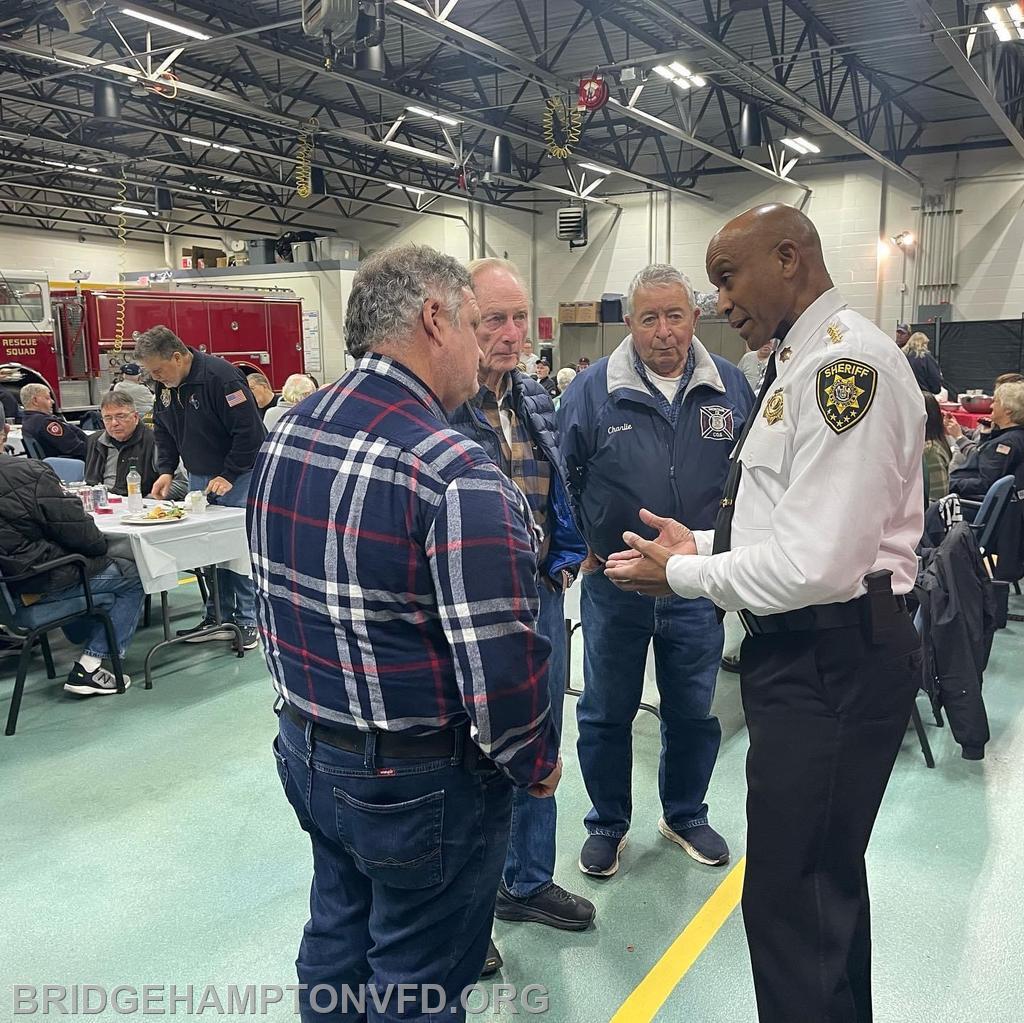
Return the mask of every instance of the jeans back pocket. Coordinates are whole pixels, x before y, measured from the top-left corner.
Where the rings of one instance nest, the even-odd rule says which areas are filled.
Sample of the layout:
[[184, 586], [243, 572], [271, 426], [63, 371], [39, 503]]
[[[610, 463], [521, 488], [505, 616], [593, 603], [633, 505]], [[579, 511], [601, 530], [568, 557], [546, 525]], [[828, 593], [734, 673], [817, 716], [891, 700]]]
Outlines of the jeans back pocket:
[[445, 791], [441, 790], [398, 803], [372, 803], [358, 799], [335, 786], [337, 827], [340, 841], [357, 862], [360, 869], [370, 879], [395, 888], [414, 890], [430, 887], [442, 881], [443, 869], [441, 848]]

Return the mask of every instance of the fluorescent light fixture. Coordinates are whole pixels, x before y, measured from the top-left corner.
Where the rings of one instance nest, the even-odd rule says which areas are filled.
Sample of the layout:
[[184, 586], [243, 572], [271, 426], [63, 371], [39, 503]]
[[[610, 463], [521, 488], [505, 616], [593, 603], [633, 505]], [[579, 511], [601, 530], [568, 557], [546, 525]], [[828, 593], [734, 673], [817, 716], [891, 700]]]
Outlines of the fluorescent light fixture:
[[801, 137], [782, 138], [781, 143], [801, 155], [815, 154], [820, 153], [820, 148], [816, 145]]
[[96, 174], [98, 172], [97, 168], [88, 167], [84, 165], [70, 164], [58, 161], [44, 159], [40, 162], [49, 166], [57, 167]]
[[1024, 39], [1024, 10], [1020, 3], [1012, 3], [1007, 8], [1007, 12], [1017, 31], [1019, 37]]
[[425, 190], [398, 183], [387, 183], [387, 187], [392, 189], [401, 190], [414, 195], [421, 196], [426, 194]]
[[112, 212], [118, 212], [132, 214], [142, 216], [149, 216], [149, 211], [143, 208], [125, 205], [116, 205], [110, 208]]
[[592, 171], [594, 173], [606, 176], [612, 173], [611, 169], [606, 168], [590, 163], [582, 163], [578, 165], [580, 169]]
[[240, 153], [241, 151], [238, 147], [205, 140], [199, 138], [188, 136], [181, 136], [180, 141], [207, 148], [213, 148], [233, 153]]
[[421, 150], [415, 146], [390, 140], [385, 143], [388, 147], [409, 153], [420, 158], [432, 160], [449, 165], [454, 164], [454, 157], [450, 155], [444, 155], [426, 150]]
[[417, 106], [410, 105], [406, 107], [407, 112], [432, 119], [451, 126], [456, 126], [460, 124], [460, 121], [451, 117]]
[[1006, 9], [1000, 6], [990, 6], [984, 9], [985, 15], [992, 25], [996, 35], [1000, 41], [1006, 42], [1012, 40], [1012, 34], [1006, 20]]
[[211, 36], [179, 23], [159, 17], [139, 8], [129, 7], [122, 7], [121, 13], [156, 26], [164, 28], [198, 40], [209, 40]]
[[692, 71], [680, 62], [675, 61], [666, 66], [660, 65], [653, 68], [654, 72], [685, 91], [691, 88], [703, 88], [707, 83], [705, 79]]

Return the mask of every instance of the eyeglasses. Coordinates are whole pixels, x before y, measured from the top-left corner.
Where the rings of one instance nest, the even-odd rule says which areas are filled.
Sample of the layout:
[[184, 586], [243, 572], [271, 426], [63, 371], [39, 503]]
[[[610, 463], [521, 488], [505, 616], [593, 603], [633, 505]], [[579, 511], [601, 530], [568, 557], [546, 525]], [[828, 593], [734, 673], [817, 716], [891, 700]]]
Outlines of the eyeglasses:
[[123, 414], [105, 415], [101, 417], [104, 424], [121, 423], [126, 423], [134, 419], [137, 413], [127, 413]]

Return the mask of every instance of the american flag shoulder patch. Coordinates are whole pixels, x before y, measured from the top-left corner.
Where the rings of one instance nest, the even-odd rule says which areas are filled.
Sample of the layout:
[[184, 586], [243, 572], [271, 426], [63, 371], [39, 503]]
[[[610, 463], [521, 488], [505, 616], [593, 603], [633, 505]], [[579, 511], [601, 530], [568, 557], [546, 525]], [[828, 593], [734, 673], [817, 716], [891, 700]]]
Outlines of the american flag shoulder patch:
[[230, 407], [234, 407], [245, 402], [246, 398], [243, 390], [240, 389], [226, 395], [226, 402]]

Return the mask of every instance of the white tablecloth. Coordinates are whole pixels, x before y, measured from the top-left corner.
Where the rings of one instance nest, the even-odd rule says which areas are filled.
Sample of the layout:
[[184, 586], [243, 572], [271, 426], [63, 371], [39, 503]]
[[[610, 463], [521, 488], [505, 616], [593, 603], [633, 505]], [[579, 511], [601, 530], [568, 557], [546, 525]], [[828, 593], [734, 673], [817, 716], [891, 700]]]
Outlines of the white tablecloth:
[[248, 544], [245, 526], [245, 509], [211, 506], [202, 514], [190, 514], [183, 520], [151, 525], [128, 525], [121, 522], [122, 505], [115, 505], [114, 515], [93, 515], [99, 529], [111, 539], [109, 553], [114, 556], [129, 557], [135, 561], [145, 592], [151, 594], [173, 589], [177, 584], [179, 573], [216, 564], [242, 575], [251, 576]]
[[21, 455], [24, 451], [24, 446], [22, 440], [21, 427], [13, 427], [8, 435], [7, 446], [11, 447], [16, 455]]

